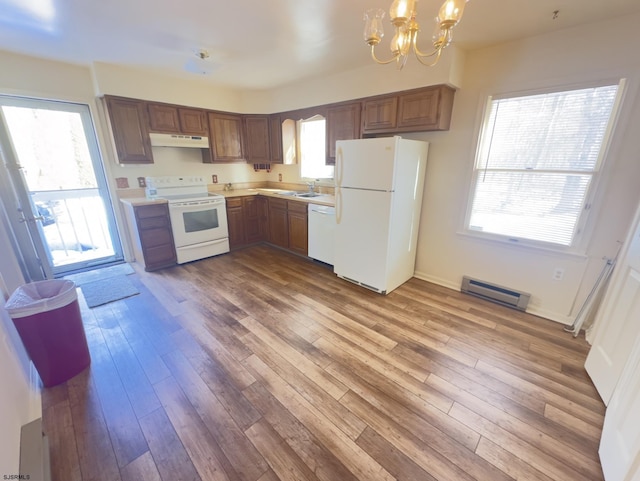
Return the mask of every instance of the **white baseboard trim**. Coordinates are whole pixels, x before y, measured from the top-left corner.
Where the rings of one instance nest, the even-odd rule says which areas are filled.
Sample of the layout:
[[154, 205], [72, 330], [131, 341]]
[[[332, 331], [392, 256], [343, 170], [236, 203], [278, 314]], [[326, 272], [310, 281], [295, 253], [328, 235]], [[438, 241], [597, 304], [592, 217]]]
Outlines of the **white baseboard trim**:
[[[529, 305], [526, 310], [527, 313], [565, 325], [569, 326], [573, 324], [574, 319], [568, 316], [546, 310], [534, 305]], [[414, 277], [455, 291], [460, 292], [460, 284], [456, 284], [451, 281], [432, 276], [423, 272], [415, 271]]]
[[414, 273], [414, 277], [434, 284], [460, 292], [460, 284], [456, 284], [450, 281], [435, 277], [422, 272], [417, 271]]
[[33, 362], [29, 362], [29, 419], [35, 419], [43, 417], [42, 409], [41, 380]]

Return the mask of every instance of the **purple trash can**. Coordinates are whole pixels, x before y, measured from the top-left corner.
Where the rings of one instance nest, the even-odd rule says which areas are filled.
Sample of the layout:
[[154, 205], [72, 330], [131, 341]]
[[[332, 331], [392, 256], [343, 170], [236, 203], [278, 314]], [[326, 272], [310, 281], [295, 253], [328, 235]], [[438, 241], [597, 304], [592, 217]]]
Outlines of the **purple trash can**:
[[5, 306], [19, 334], [27, 352], [38, 372], [45, 387], [53, 386], [66, 381], [84, 370], [91, 362], [81, 315], [78, 303], [75, 283], [68, 280], [46, 280], [26, 284], [18, 288], [10, 297]]

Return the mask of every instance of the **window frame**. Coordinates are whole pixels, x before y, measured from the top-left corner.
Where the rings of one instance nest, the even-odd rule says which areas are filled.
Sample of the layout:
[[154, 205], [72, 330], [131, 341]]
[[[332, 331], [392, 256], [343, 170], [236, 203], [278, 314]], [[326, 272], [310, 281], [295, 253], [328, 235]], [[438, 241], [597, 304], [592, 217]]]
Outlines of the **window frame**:
[[[317, 121], [322, 120], [325, 122], [325, 135], [323, 141], [326, 149], [326, 139], [328, 133], [327, 118], [325, 115], [317, 114], [307, 118], [299, 119], [296, 123], [296, 135], [297, 153], [299, 168], [299, 178], [303, 181], [326, 183], [333, 183], [335, 176], [335, 170], [333, 170], [333, 176], [329, 177], [305, 177], [302, 173], [303, 165], [302, 144], [302, 138], [301, 134], [303, 122]], [[326, 158], [326, 150], [323, 159], [323, 163]], [[325, 164], [326, 167], [333, 167]]]
[[[549, 252], [584, 255], [596, 215], [599, 209], [603, 193], [602, 184], [608, 173], [610, 162], [607, 161], [612, 139], [616, 128], [627, 83], [625, 78], [618, 77], [595, 81], [553, 86], [535, 89], [516, 91], [509, 91], [497, 94], [485, 94], [483, 103], [478, 115], [475, 145], [476, 147], [471, 160], [471, 169], [467, 191], [467, 200], [462, 219], [461, 234], [487, 241], [532, 248]], [[477, 166], [482, 155], [486, 152], [490, 117], [493, 100], [522, 98], [531, 96], [578, 90], [617, 85], [617, 90], [610, 118], [604, 133], [600, 150], [594, 170], [590, 172], [591, 178], [575, 228], [571, 243], [567, 245], [488, 232], [484, 232], [470, 228], [470, 224], [478, 177], [484, 170]]]

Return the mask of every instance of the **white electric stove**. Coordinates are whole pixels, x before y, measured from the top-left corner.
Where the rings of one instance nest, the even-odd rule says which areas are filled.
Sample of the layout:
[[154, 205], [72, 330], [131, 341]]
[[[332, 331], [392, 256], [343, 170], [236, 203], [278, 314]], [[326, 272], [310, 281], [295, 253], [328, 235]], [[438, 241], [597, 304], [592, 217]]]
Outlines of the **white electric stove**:
[[222, 195], [207, 193], [207, 183], [204, 177], [196, 176], [163, 176], [161, 177], [146, 177], [146, 194], [149, 199], [166, 199], [168, 203], [178, 263], [180, 264], [205, 258], [229, 252], [228, 230], [225, 199]]

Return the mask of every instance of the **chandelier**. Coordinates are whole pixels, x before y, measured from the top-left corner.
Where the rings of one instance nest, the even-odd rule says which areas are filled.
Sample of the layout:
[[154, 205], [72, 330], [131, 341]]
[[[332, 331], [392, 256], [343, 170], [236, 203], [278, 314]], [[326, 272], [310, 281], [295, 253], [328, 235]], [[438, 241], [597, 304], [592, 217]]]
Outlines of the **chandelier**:
[[416, 19], [416, 0], [394, 0], [389, 11], [389, 16], [392, 24], [395, 28], [395, 33], [390, 46], [392, 57], [387, 60], [380, 60], [375, 53], [375, 48], [380, 42], [384, 34], [382, 21], [385, 14], [384, 9], [376, 8], [367, 10], [364, 17], [365, 21], [364, 40], [371, 48], [371, 55], [374, 61], [380, 64], [386, 64], [396, 61], [398, 69], [403, 69], [411, 50], [423, 65], [434, 66], [440, 58], [443, 49], [447, 47], [452, 41], [452, 29], [459, 23], [467, 0], [445, 0], [439, 11], [436, 21], [435, 29], [432, 36], [432, 50], [428, 52], [423, 52], [417, 47], [418, 34], [420, 27]]

